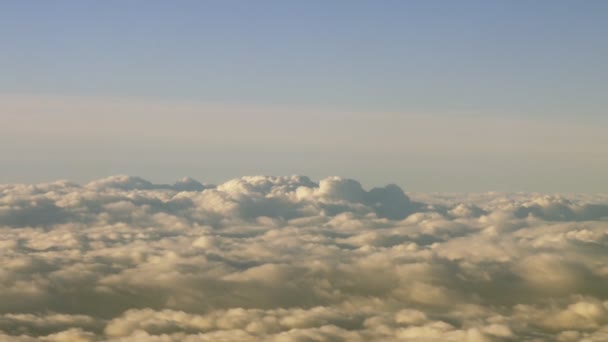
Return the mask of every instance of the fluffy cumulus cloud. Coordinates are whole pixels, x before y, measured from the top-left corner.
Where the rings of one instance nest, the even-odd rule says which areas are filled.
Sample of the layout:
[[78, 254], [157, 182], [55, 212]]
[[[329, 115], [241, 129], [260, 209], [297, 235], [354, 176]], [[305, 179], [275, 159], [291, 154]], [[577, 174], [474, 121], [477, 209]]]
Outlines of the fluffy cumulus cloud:
[[137, 177], [116, 176], [82, 185], [64, 182], [29, 185], [0, 185], [0, 341], [492, 341], [608, 341], [608, 197], [601, 195], [546, 196], [541, 194], [407, 194], [394, 185], [366, 190], [357, 181], [333, 177], [316, 182], [306, 177], [242, 177], [214, 187], [188, 178], [173, 184], [155, 184]]

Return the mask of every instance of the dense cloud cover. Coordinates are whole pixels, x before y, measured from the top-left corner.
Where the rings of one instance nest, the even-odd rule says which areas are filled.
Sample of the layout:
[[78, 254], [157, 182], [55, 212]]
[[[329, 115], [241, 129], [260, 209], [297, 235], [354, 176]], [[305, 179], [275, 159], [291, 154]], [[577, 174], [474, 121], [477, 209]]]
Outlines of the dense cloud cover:
[[393, 341], [608, 341], [608, 197], [597, 195], [556, 197], [536, 194], [482, 194], [470, 195], [414, 194], [411, 199], [395, 185], [365, 191], [357, 181], [334, 177], [315, 182], [305, 177], [242, 177], [214, 187], [187, 178], [172, 185], [158, 185], [136, 177], [116, 176], [82, 185], [64, 182], [30, 185], [0, 185], [0, 341]]

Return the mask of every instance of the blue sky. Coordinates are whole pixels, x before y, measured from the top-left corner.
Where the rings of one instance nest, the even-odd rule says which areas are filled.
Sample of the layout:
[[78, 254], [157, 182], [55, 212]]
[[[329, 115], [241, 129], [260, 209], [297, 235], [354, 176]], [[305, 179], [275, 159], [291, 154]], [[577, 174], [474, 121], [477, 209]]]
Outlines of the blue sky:
[[[111, 173], [136, 174], [163, 181], [187, 175], [212, 182], [247, 173], [306, 173], [316, 178], [337, 173], [375, 183], [397, 182], [408, 190], [449, 191], [518, 190], [561, 191], [608, 191], [608, 182], [602, 181], [608, 165], [602, 129], [607, 127], [608, 51], [608, 1], [118, 1], [4, 1], [0, 3], [0, 86], [1, 162], [7, 165], [0, 182], [31, 181], [66, 178], [82, 181]], [[208, 140], [185, 126], [203, 127], [216, 137]], [[121, 116], [103, 111], [119, 103]], [[39, 119], [24, 122], [28, 115]]]

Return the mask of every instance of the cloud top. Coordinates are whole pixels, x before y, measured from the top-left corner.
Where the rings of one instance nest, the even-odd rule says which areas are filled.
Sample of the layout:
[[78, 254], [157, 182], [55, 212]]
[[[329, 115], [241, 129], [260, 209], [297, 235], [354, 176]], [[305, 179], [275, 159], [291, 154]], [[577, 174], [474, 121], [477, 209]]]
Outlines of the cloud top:
[[0, 184], [0, 341], [345, 341], [604, 341], [608, 336], [608, 206], [605, 195], [550, 196], [538, 194], [421, 194], [408, 196], [396, 184], [366, 190], [355, 180], [332, 177], [316, 182], [304, 176], [271, 177], [263, 176], [242, 177], [214, 186], [187, 178], [172, 184], [156, 184], [137, 177], [115, 176], [80, 185], [64, 181], [41, 184]]

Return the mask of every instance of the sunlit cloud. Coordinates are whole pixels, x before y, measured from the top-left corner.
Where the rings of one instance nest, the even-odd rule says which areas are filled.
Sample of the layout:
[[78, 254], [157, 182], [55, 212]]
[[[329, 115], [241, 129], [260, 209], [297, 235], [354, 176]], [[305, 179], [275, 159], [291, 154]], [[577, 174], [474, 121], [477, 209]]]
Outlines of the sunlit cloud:
[[116, 176], [80, 185], [64, 181], [40, 184], [10, 184], [0, 186], [0, 340], [15, 341], [45, 340], [52, 341], [273, 341], [329, 340], [344, 341], [502, 341], [519, 340], [602, 341], [608, 334], [608, 201], [600, 195], [549, 196], [534, 194], [406, 194], [395, 185], [366, 190], [355, 180], [332, 177], [317, 182], [302, 176], [278, 177], [257, 176], [237, 178], [216, 186], [185, 178], [173, 184], [155, 184], [139, 177]]

